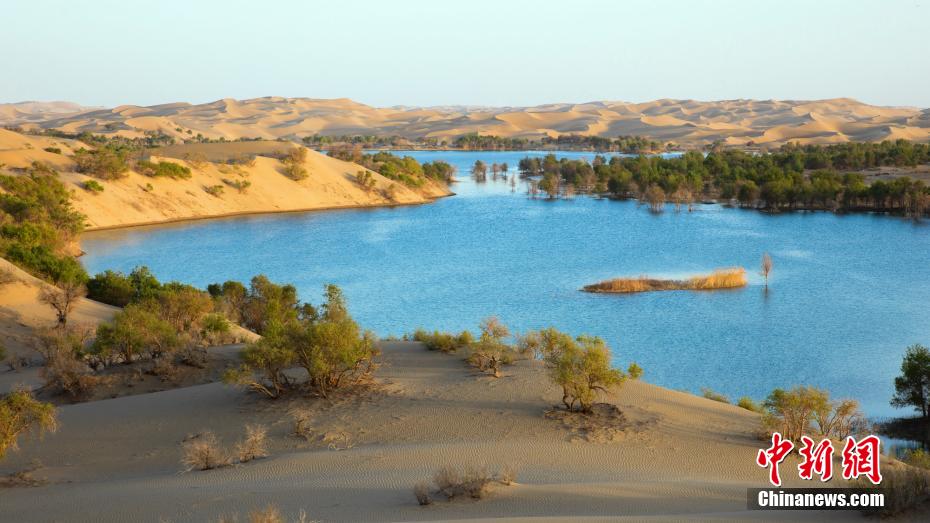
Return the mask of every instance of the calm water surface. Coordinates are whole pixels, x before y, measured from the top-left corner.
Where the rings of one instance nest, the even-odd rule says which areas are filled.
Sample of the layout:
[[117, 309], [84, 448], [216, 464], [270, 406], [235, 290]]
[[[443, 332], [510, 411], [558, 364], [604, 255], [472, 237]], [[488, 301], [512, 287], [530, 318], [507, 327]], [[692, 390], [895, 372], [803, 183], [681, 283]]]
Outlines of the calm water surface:
[[[197, 285], [266, 274], [275, 281], [296, 283], [302, 299], [318, 303], [324, 283], [335, 282], [346, 291], [351, 311], [362, 324], [382, 335], [400, 335], [419, 326], [454, 331], [475, 327], [482, 318], [493, 313], [517, 331], [551, 325], [574, 334], [587, 333], [604, 337], [613, 349], [617, 363], [639, 362], [651, 383], [692, 392], [706, 386], [735, 398], [743, 394], [762, 399], [773, 387], [812, 384], [825, 387], [837, 396], [857, 398], [870, 416], [903, 413], [887, 406], [905, 347], [916, 342], [930, 343], [930, 315], [926, 312], [930, 286], [930, 227], [896, 218], [868, 215], [839, 216], [827, 213], [796, 213], [777, 216], [704, 204], [692, 212], [652, 214], [638, 204], [581, 197], [566, 201], [529, 200], [521, 184], [514, 193], [506, 182], [471, 183], [466, 174], [474, 160], [509, 163], [512, 175], [523, 152], [409, 152], [422, 162], [441, 158], [457, 166], [463, 181], [453, 186], [458, 195], [423, 206], [260, 216], [86, 234], [83, 239], [85, 267], [91, 272], [147, 265], [163, 280], [175, 279]], [[750, 286], [736, 291], [647, 293], [634, 295], [595, 295], [579, 292], [580, 286], [611, 277], [645, 275], [678, 277], [736, 264], [750, 269]], [[767, 250], [775, 263], [767, 294], [757, 273], [760, 257]], [[559, 153], [563, 156], [591, 157], [581, 153]]]

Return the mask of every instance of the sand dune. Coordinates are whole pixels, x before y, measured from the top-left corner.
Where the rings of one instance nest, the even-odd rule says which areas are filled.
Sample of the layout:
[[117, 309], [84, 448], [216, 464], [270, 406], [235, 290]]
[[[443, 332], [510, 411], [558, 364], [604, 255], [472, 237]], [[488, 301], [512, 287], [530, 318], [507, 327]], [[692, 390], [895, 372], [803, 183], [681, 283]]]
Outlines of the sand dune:
[[451, 106], [425, 108], [407, 107], [376, 108], [347, 99], [322, 99], [268, 97], [244, 100], [225, 99], [203, 104], [172, 103], [146, 107], [132, 106], [60, 114], [53, 111], [36, 111], [25, 114], [13, 104], [0, 105], [0, 124], [37, 128], [54, 128], [71, 132], [84, 131], [140, 136], [143, 131], [160, 131], [182, 140], [198, 133], [209, 138], [235, 139], [245, 137], [297, 139], [314, 134], [336, 135], [353, 134], [400, 135], [410, 138], [431, 137], [449, 140], [468, 133], [531, 138], [569, 134], [610, 136], [638, 134], [694, 148], [720, 139], [737, 146], [751, 141], [768, 146], [778, 146], [790, 140], [805, 143], [824, 143], [904, 137], [918, 141], [930, 141], [930, 112], [916, 108], [872, 106], [847, 98], [810, 101], [748, 100], [704, 101], [665, 99], [641, 103], [600, 101], [578, 104], [557, 103], [530, 107], [485, 107]]
[[[25, 135], [0, 129], [0, 162], [12, 168], [25, 168], [36, 160], [49, 163], [61, 172], [61, 179], [74, 190], [74, 206], [87, 217], [88, 229], [104, 228], [253, 213], [280, 212], [350, 207], [425, 203], [434, 198], [451, 194], [445, 186], [430, 183], [421, 188], [414, 189], [372, 173], [375, 183], [374, 189], [364, 189], [355, 182], [355, 175], [363, 167], [309, 150], [304, 166], [309, 175], [305, 180], [295, 181], [283, 175], [283, 164], [273, 157], [298, 146], [290, 142], [246, 142], [180, 145], [152, 151], [151, 161], [165, 160], [191, 167], [191, 179], [152, 178], [133, 172], [118, 180], [98, 182], [105, 188], [102, 193], [92, 193], [81, 188], [89, 176], [75, 172], [75, 166], [69, 155], [84, 144], [71, 140]], [[257, 156], [253, 165], [228, 165], [224, 163], [194, 162], [184, 160], [190, 153], [214, 162], [222, 162], [244, 156]], [[242, 193], [230, 184], [248, 181], [251, 185]], [[207, 193], [206, 188], [222, 186], [222, 194], [215, 196]], [[47, 146], [62, 149], [61, 154], [44, 151]]]
[[[262, 401], [219, 383], [61, 407], [61, 430], [41, 441], [29, 442], [2, 464], [3, 470], [16, 470], [38, 457], [45, 466], [35, 474], [48, 479], [46, 487], [12, 489], [1, 493], [4, 517], [14, 521], [212, 521], [221, 514], [240, 513], [273, 503], [291, 517], [304, 509], [311, 519], [326, 521], [421, 521], [425, 520], [490, 521], [602, 521], [689, 518], [732, 521], [776, 519], [777, 513], [747, 513], [746, 487], [764, 485], [767, 473], [755, 465], [757, 416], [739, 408], [633, 381], [608, 398], [619, 406], [625, 417], [603, 435], [588, 434], [543, 415], [561, 398], [538, 362], [522, 361], [507, 369], [501, 380], [475, 375], [458, 357], [427, 351], [418, 343], [385, 342], [379, 390], [359, 399]], [[269, 426], [272, 455], [267, 459], [214, 471], [179, 473], [179, 443], [187, 436], [209, 428], [229, 445], [241, 436], [243, 425], [256, 422]], [[496, 467], [507, 462], [519, 468], [516, 485], [499, 489], [489, 499], [417, 506], [411, 488], [444, 464]], [[309, 441], [293, 437], [286, 410], [299, 405], [313, 412], [313, 435]], [[791, 513], [802, 519], [847, 520], [849, 513]]]

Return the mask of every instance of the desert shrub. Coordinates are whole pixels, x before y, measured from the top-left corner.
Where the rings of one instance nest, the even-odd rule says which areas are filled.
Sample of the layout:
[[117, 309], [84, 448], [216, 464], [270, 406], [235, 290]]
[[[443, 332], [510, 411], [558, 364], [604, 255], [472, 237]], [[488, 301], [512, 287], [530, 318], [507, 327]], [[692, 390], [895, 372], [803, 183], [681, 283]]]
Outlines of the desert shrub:
[[312, 412], [306, 409], [295, 409], [290, 412], [293, 424], [293, 428], [292, 435], [298, 437], [308, 440], [311, 438], [313, 430], [312, 425], [313, 417]]
[[248, 180], [233, 180], [225, 178], [222, 181], [226, 184], [235, 189], [241, 194], [246, 192], [249, 187], [251, 186], [251, 182]]
[[249, 523], [285, 523], [285, 520], [278, 509], [273, 505], [269, 505], [264, 508], [250, 512], [249, 517]]
[[0, 267], [0, 285], [3, 285], [17, 281], [17, 279], [10, 268], [6, 267]]
[[44, 151], [55, 154], [61, 154], [62, 152], [61, 148], [55, 147], [51, 147], [51, 146], [43, 149]]
[[416, 498], [419, 505], [424, 506], [432, 504], [432, 499], [430, 494], [430, 490], [429, 483], [422, 481], [417, 483], [414, 487], [414, 494]]
[[62, 352], [52, 357], [40, 371], [40, 375], [44, 379], [46, 388], [58, 394], [64, 394], [74, 399], [82, 399], [88, 396], [99, 386], [104, 383], [105, 378], [94, 375], [92, 370], [77, 354]]
[[701, 393], [704, 398], [709, 399], [713, 401], [730, 404], [729, 398], [725, 395], [715, 392], [709, 388], [703, 387], [701, 389]]
[[141, 266], [134, 269], [128, 276], [118, 271], [107, 270], [94, 276], [86, 284], [88, 298], [119, 307], [124, 307], [130, 303], [156, 297], [162, 290], [162, 284], [151, 273], [147, 267]]
[[918, 448], [906, 451], [901, 459], [905, 463], [914, 467], [930, 470], [930, 453], [922, 449]]
[[153, 189], [154, 191], [154, 186], [150, 183], [146, 183], [143, 189], [146, 192], [151, 192]]
[[206, 193], [210, 194], [211, 196], [218, 197], [222, 196], [224, 189], [224, 185], [213, 185], [209, 186], [204, 186], [203, 189]]
[[208, 293], [187, 285], [174, 282], [163, 285], [161, 291], [156, 294], [151, 307], [158, 311], [159, 316], [168, 322], [180, 332], [187, 332], [195, 329], [200, 326], [202, 321], [213, 309], [213, 302]]
[[[469, 497], [473, 499], [483, 499], [489, 495], [494, 485], [512, 485], [515, 480], [515, 471], [510, 467], [498, 474], [491, 475], [486, 467], [467, 467], [461, 470], [452, 466], [443, 466], [433, 476], [432, 481], [437, 493], [449, 500], [460, 497]], [[425, 482], [417, 484], [414, 491], [416, 497], [421, 505], [431, 503], [429, 487]], [[430, 500], [425, 503], [421, 500]]]
[[95, 180], [85, 180], [81, 185], [83, 189], [89, 192], [94, 193], [100, 193], [104, 191], [104, 187], [100, 183]]
[[[887, 518], [897, 516], [924, 507], [930, 497], [930, 472], [924, 469], [899, 463], [891, 463], [890, 466], [884, 466], [882, 472], [881, 490], [876, 492], [884, 493], [885, 505], [878, 513], [879, 518]], [[855, 484], [858, 488], [869, 489], [876, 488], [867, 480], [860, 479]], [[876, 515], [875, 511], [863, 511], [867, 515]]]
[[96, 338], [91, 348], [91, 353], [106, 365], [118, 361], [130, 363], [140, 356], [156, 357], [171, 352], [179, 347], [180, 342], [176, 328], [143, 305], [132, 303], [116, 314], [110, 322], [101, 323], [97, 328]]
[[218, 468], [229, 465], [230, 461], [226, 453], [221, 447], [220, 443], [216, 436], [212, 432], [206, 431], [189, 438], [182, 443], [182, 457], [181, 461], [186, 471], [200, 470], [201, 471]]
[[559, 336], [557, 348], [547, 355], [545, 361], [550, 370], [550, 376], [555, 383], [563, 388], [563, 403], [569, 411], [575, 410], [576, 404], [580, 412], [590, 413], [598, 392], [605, 392], [622, 383], [626, 376], [620, 370], [612, 368], [610, 364], [610, 350], [601, 338], [582, 335], [573, 341]]
[[222, 314], [214, 313], [203, 315], [201, 323], [201, 337], [209, 343], [214, 344], [223, 341], [225, 336], [229, 334], [231, 328], [228, 320]]
[[192, 177], [190, 168], [173, 162], [163, 161], [154, 162], [143, 160], [136, 163], [135, 168], [140, 174], [150, 177], [167, 177], [173, 179], [188, 179]]
[[501, 367], [506, 364], [510, 364], [516, 359], [517, 353], [515, 349], [503, 341], [511, 335], [506, 326], [495, 317], [488, 317], [480, 323], [481, 335], [477, 341], [471, 344], [471, 352], [468, 357], [467, 361], [480, 370], [500, 378]]
[[184, 160], [191, 165], [196, 169], [201, 170], [205, 168], [209, 163], [207, 158], [205, 154], [197, 152], [193, 153], [186, 153], [184, 156]]
[[747, 410], [754, 412], [761, 413], [763, 410], [761, 405], [760, 405], [751, 398], [747, 396], [742, 396], [744, 397], [739, 398], [736, 404], [740, 407]]
[[57, 286], [43, 286], [39, 294], [39, 301], [51, 307], [55, 312], [58, 324], [62, 326], [66, 325], [68, 316], [82, 296], [86, 295], [86, 290], [82, 282], [71, 280], [66, 280], [57, 282]]
[[35, 399], [30, 391], [22, 389], [16, 389], [0, 397], [0, 459], [4, 458], [7, 452], [18, 448], [17, 444], [20, 437], [34, 433], [41, 434], [46, 431], [53, 432], [57, 429], [57, 420], [55, 407], [49, 403], [41, 402]]
[[306, 160], [307, 156], [307, 149], [300, 147], [296, 147], [288, 152], [281, 161], [284, 165], [284, 174], [290, 178], [297, 181], [307, 178], [309, 174], [303, 164]]
[[71, 200], [71, 192], [55, 174], [45, 174], [31, 168], [26, 176], [0, 175], [0, 255], [33, 274], [49, 281], [83, 281], [87, 276], [81, 265], [64, 251], [69, 242], [83, 229], [85, 217], [74, 209]]
[[356, 174], [356, 183], [366, 190], [372, 189], [375, 185], [375, 180], [370, 172], [366, 170], [359, 170]]
[[637, 380], [641, 377], [643, 373], [643, 369], [639, 365], [632, 361], [628, 367], [627, 371], [627, 375], [630, 379]]
[[425, 344], [428, 350], [436, 350], [448, 353], [455, 352], [458, 348], [463, 347], [458, 336], [448, 333], [437, 331], [430, 333], [422, 329], [417, 329], [412, 336], [414, 340]]
[[[831, 401], [828, 392], [812, 387], [799, 386], [790, 390], [776, 389], [769, 395], [763, 404], [763, 425], [767, 431], [779, 431], [787, 439], [796, 441], [803, 435], [817, 431], [825, 438], [844, 439], [848, 436], [865, 429], [865, 419], [858, 407], [858, 403], [852, 400]], [[817, 427], [811, 426], [816, 421]]]
[[121, 149], [106, 147], [100, 147], [94, 150], [87, 150], [82, 148], [75, 152], [73, 159], [75, 162], [77, 171], [83, 173], [102, 179], [107, 180], [122, 178], [129, 169], [129, 165], [127, 161], [127, 154], [125, 150]]
[[247, 425], [245, 438], [236, 444], [236, 452], [239, 462], [243, 463], [268, 456], [267, 443], [267, 430], [264, 426], [258, 425]]
[[[262, 338], [248, 345], [242, 353], [243, 366], [227, 371], [223, 379], [228, 383], [241, 385], [275, 399], [296, 383], [283, 372], [290, 366], [295, 364], [306, 369], [308, 378], [304, 387], [326, 397], [332, 390], [366, 381], [374, 370], [374, 359], [378, 354], [373, 333], [362, 331], [348, 313], [342, 291], [335, 285], [326, 285], [326, 300], [319, 313], [310, 304], [296, 307], [296, 294], [291, 295], [292, 288], [275, 286], [264, 279], [261, 287], [270, 286], [261, 292], [251, 292], [248, 300], [260, 306], [262, 321]], [[280, 292], [285, 292], [288, 296], [282, 300], [292, 305], [282, 308]], [[255, 296], [270, 298], [262, 303]]]

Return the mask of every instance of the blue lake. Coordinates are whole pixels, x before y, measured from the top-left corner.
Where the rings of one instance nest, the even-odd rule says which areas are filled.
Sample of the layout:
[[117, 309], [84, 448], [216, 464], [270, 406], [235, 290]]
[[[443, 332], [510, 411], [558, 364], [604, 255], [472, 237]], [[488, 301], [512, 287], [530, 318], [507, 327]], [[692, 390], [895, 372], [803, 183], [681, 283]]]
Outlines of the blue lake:
[[[319, 302], [324, 283], [340, 284], [359, 323], [383, 336], [400, 335], [419, 327], [455, 331], [475, 328], [482, 318], [493, 314], [518, 331], [551, 325], [574, 334], [589, 333], [605, 338], [623, 367], [634, 360], [645, 369], [644, 380], [664, 386], [696, 392], [705, 386], [735, 398], [746, 394], [760, 400], [773, 388], [808, 383], [829, 389], [834, 397], [858, 398], [867, 414], [879, 416], [909, 413], [888, 406], [904, 350], [910, 343], [930, 343], [930, 263], [930, 226], [879, 215], [836, 215], [822, 212], [773, 215], [712, 205], [698, 205], [694, 212], [676, 212], [671, 204], [658, 216], [635, 203], [580, 197], [563, 201], [530, 200], [522, 183], [513, 192], [507, 182], [472, 183], [467, 175], [473, 161], [508, 162], [512, 176], [525, 152], [411, 152], [419, 161], [444, 160], [458, 166], [461, 182], [453, 186], [458, 195], [421, 206], [258, 216], [90, 233], [83, 237], [84, 263], [90, 272], [148, 265], [162, 281], [175, 279], [200, 286], [229, 279], [246, 280], [261, 272], [275, 281], [295, 283], [304, 301]], [[704, 292], [663, 292], [628, 295], [594, 295], [578, 291], [582, 285], [617, 276], [685, 276], [737, 264], [748, 269], [751, 285], [739, 290]], [[757, 273], [762, 252], [770, 252], [775, 265], [767, 293]], [[570, 157], [593, 157], [590, 153], [558, 153]]]

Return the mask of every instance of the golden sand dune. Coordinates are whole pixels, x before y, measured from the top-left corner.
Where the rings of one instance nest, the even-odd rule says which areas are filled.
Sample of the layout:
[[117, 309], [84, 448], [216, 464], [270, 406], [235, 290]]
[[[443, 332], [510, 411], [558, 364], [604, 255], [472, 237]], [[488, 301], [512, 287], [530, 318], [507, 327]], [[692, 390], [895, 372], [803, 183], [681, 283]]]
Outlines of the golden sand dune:
[[[275, 158], [297, 146], [290, 142], [269, 141], [179, 145], [156, 150], [149, 160], [173, 162], [190, 168], [193, 175], [188, 179], [153, 178], [131, 171], [120, 180], [98, 181], [104, 188], [103, 192], [94, 193], [83, 190], [83, 183], [93, 178], [77, 172], [70, 155], [85, 144], [71, 140], [25, 135], [0, 129], [0, 163], [12, 168], [26, 168], [34, 161], [46, 162], [61, 172], [61, 179], [74, 190], [74, 206], [86, 216], [89, 229], [134, 225], [243, 214], [422, 203], [451, 194], [446, 187], [433, 183], [414, 189], [372, 172], [374, 188], [365, 189], [355, 181], [356, 172], [364, 169], [359, 165], [335, 159], [314, 151], [309, 151], [303, 166], [308, 174], [306, 179], [296, 181], [285, 176], [283, 163]], [[230, 165], [223, 162], [245, 156], [255, 156], [254, 164]], [[209, 160], [205, 162], [184, 160], [190, 156]], [[61, 153], [44, 151], [48, 147], [59, 148]], [[248, 187], [241, 191], [236, 187], [247, 183]]]
[[848, 98], [811, 101], [751, 100], [704, 101], [665, 99], [642, 103], [601, 101], [579, 104], [549, 104], [531, 107], [471, 107], [465, 106], [376, 108], [347, 99], [323, 99], [266, 97], [246, 100], [225, 99], [203, 104], [174, 103], [151, 106], [125, 106], [60, 114], [53, 111], [35, 111], [25, 114], [13, 104], [0, 105], [0, 125], [20, 125], [26, 128], [52, 128], [72, 132], [86, 131], [136, 136], [146, 131], [160, 131], [183, 140], [199, 133], [208, 138], [236, 139], [246, 137], [297, 139], [314, 134], [334, 135], [353, 134], [398, 135], [410, 138], [427, 137], [450, 139], [469, 133], [530, 138], [568, 134], [608, 136], [639, 135], [692, 147], [722, 140], [734, 145], [746, 145], [749, 141], [774, 147], [791, 140], [806, 143], [832, 143], [848, 141], [872, 141], [902, 137], [919, 141], [930, 141], [930, 112], [916, 108], [871, 106]]
[[[241, 522], [250, 511], [273, 503], [291, 519], [302, 509], [312, 521], [590, 521], [700, 519], [719, 521], [777, 520], [783, 513], [746, 512], [746, 487], [766, 485], [766, 471], [756, 466], [758, 415], [732, 406], [634, 381], [605, 399], [618, 406], [623, 414], [587, 430], [567, 420], [546, 418], [545, 412], [560, 402], [560, 391], [548, 381], [541, 362], [521, 361], [506, 368], [504, 377], [496, 380], [473, 373], [458, 356], [427, 351], [420, 343], [383, 342], [384, 363], [375, 374], [382, 390], [354, 400], [285, 399], [270, 403], [218, 383], [60, 407], [61, 429], [43, 440], [29, 440], [2, 465], [14, 471], [38, 457], [44, 466], [35, 475], [49, 479], [46, 487], [11, 489], [2, 493], [4, 517], [11, 521], [216, 521], [221, 514], [238, 513]], [[228, 446], [241, 437], [246, 423], [262, 423], [269, 429], [270, 457], [212, 471], [180, 473], [180, 444], [188, 436], [210, 429]], [[418, 506], [411, 491], [415, 483], [429, 479], [440, 466], [488, 466], [492, 471], [506, 463], [518, 469], [515, 485], [498, 489], [485, 500], [441, 501], [426, 507]], [[313, 430], [308, 440], [293, 436], [288, 409], [299, 406], [311, 409]], [[842, 522], [850, 513], [794, 513], [792, 519]], [[799, 486], [793, 456], [781, 466], [790, 486]]]

